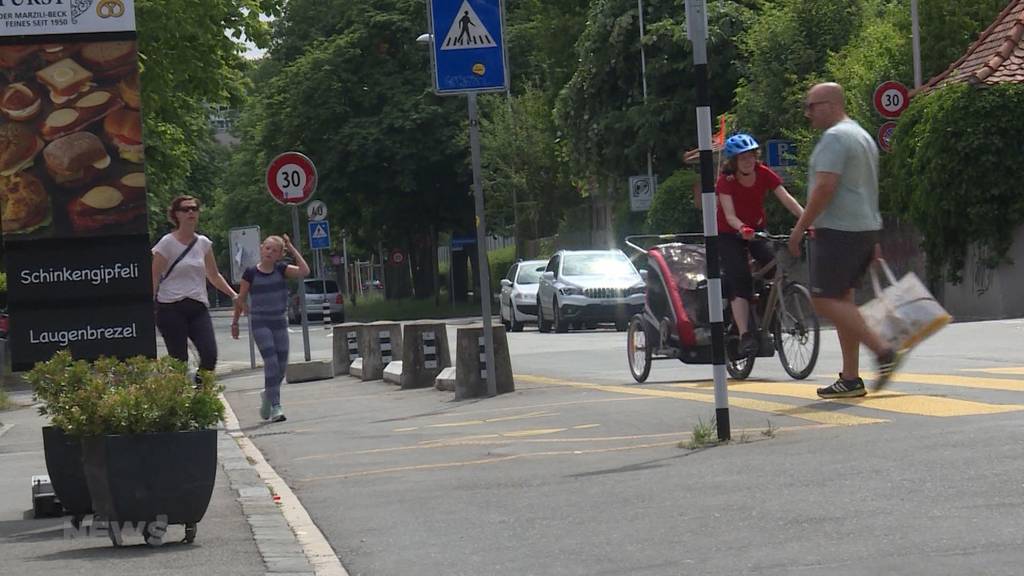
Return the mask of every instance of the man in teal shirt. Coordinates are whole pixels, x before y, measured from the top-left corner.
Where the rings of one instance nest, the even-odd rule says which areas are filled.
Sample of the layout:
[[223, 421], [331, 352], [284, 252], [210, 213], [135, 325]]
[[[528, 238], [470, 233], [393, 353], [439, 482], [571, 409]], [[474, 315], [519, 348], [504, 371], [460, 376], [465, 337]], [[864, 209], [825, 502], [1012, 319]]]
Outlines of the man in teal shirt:
[[789, 237], [789, 251], [799, 257], [801, 241], [806, 230], [814, 226], [814, 247], [810, 256], [812, 302], [817, 314], [832, 321], [836, 328], [843, 356], [842, 373], [833, 385], [816, 390], [821, 398], [839, 398], [865, 396], [866, 392], [863, 381], [859, 376], [859, 347], [861, 342], [875, 353], [878, 365], [877, 390], [886, 385], [898, 366], [903, 353], [893, 349], [866, 325], [854, 300], [854, 290], [861, 282], [871, 263], [879, 255], [878, 238], [882, 225], [878, 204], [878, 152], [872, 137], [846, 114], [844, 93], [840, 84], [824, 83], [810, 88], [803, 111], [813, 128], [824, 131], [810, 158], [808, 181], [808, 201], [804, 212]]

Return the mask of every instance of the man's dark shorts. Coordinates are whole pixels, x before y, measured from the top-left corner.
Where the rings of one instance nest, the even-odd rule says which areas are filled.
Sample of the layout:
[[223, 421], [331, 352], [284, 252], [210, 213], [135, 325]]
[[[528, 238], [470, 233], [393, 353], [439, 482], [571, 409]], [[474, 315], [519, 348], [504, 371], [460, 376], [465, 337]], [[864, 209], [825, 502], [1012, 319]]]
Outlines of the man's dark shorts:
[[813, 297], [830, 298], [843, 298], [849, 289], [855, 289], [859, 286], [873, 259], [875, 247], [879, 237], [879, 231], [847, 231], [817, 228], [811, 245], [809, 257], [810, 267], [810, 288]]

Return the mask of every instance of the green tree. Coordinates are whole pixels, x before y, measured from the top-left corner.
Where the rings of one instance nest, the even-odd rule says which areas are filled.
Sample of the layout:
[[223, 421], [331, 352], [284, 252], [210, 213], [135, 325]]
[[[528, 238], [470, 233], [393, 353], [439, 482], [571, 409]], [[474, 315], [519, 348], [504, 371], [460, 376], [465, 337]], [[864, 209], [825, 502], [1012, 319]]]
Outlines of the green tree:
[[307, 153], [317, 165], [319, 174], [318, 196], [328, 203], [332, 225], [349, 229], [358, 245], [408, 249], [415, 274], [417, 296], [432, 294], [433, 247], [441, 230], [472, 230], [472, 198], [469, 191], [464, 100], [439, 98], [430, 91], [429, 50], [414, 41], [426, 26], [424, 4], [415, 0], [329, 2], [292, 0], [278, 25], [269, 63], [261, 72], [269, 74], [244, 114], [243, 127], [254, 143], [240, 149], [240, 156], [233, 161], [233, 179], [251, 191], [237, 202], [240, 210], [255, 211], [260, 203], [253, 187], [260, 164], [280, 152], [293, 149]]
[[259, 19], [259, 14], [278, 15], [285, 0], [139, 0], [136, 4], [138, 28], [145, 138], [147, 149], [147, 176], [152, 226], [157, 229], [165, 219], [162, 213], [171, 197], [186, 191], [197, 192], [188, 187], [188, 176], [198, 163], [202, 163], [202, 148], [211, 138], [205, 105], [215, 103], [238, 103], [244, 88], [241, 46], [236, 40], [244, 37], [264, 47], [269, 43], [269, 27]]
[[[648, 150], [652, 150], [657, 172], [670, 173], [679, 165], [681, 152], [696, 143], [694, 75], [691, 43], [685, 37], [685, 4], [680, 0], [654, 0], [645, 2], [645, 45], [647, 70], [648, 102], [644, 104], [642, 83], [637, 4], [631, 0], [602, 0], [592, 3], [586, 27], [575, 48], [580, 62], [572, 78], [560, 94], [556, 109], [557, 124], [567, 141], [568, 152], [576, 177], [606, 184], [610, 191], [626, 191], [621, 178], [645, 169]], [[731, 109], [739, 71], [732, 64], [738, 55], [734, 40], [744, 29], [752, 13], [740, 3], [726, 1], [709, 4], [709, 70], [712, 113]], [[621, 202], [625, 200], [625, 193], [613, 195]]]

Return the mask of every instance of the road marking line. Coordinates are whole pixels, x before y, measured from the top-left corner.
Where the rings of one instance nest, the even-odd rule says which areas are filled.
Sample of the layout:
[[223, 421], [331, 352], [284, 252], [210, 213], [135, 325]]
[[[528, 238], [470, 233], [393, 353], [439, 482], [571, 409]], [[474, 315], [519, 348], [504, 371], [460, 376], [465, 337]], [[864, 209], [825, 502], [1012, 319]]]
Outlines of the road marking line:
[[501, 436], [514, 438], [544, 435], [566, 431], [568, 428], [551, 428], [549, 429], [536, 429], [513, 432], [502, 433]]
[[600, 424], [585, 424], [587, 425], [583, 425], [573, 426], [572, 428], [576, 430], [595, 428], [600, 426]]
[[1024, 375], [1024, 367], [1003, 367], [999, 368], [969, 369], [962, 369], [962, 371], [973, 372], [980, 372], [996, 374], [1017, 375]]
[[468, 426], [488, 423], [508, 421], [555, 416], [560, 414], [556, 412], [549, 412], [539, 411], [525, 414], [492, 418], [446, 423], [432, 424], [423, 426], [427, 428], [442, 428]]
[[[832, 409], [819, 409], [762, 400], [743, 398], [730, 398], [730, 406], [751, 410], [790, 416], [823, 424], [847, 426], [879, 423], [888, 421], [883, 419], [865, 417], [848, 414]], [[623, 394], [697, 401], [707, 403], [714, 403], [714, 397], [704, 393], [694, 393], [660, 389], [635, 387], [618, 385], [603, 385], [569, 381], [539, 376], [525, 375], [517, 375], [515, 378], [541, 384], [564, 385]]]
[[[813, 385], [782, 382], [752, 381], [734, 382], [729, 385], [730, 392], [738, 392], [789, 397], [855, 406], [885, 411], [935, 417], [945, 417], [992, 414], [1024, 410], [1024, 405], [1010, 404], [993, 404], [936, 396], [897, 393], [888, 391], [880, 393], [871, 393], [865, 397], [823, 400], [819, 398]], [[674, 384], [673, 387], [694, 389], [699, 388], [710, 389], [710, 385], [700, 384]], [[730, 398], [730, 404], [735, 403], [735, 399]]]
[[[1024, 380], [1014, 379], [977, 377], [935, 374], [904, 373], [898, 372], [890, 381], [895, 382], [950, 386], [980, 389], [1019, 392], [1024, 392]], [[865, 372], [861, 375], [866, 378], [874, 378], [875, 374], [871, 372]]]
[[[624, 446], [584, 449], [571, 449], [524, 453], [513, 455], [470, 460], [380, 468], [333, 475], [311, 477], [303, 479], [297, 479], [295, 483], [309, 483], [328, 480], [348, 479], [367, 476], [401, 472], [434, 470], [497, 463], [536, 457], [575, 456], [674, 446], [678, 446], [683, 441], [693, 436], [690, 432], [680, 433], [656, 434], [646, 436], [655, 437], [671, 436], [671, 440]], [[832, 425], [807, 425], [775, 428], [776, 433], [812, 428], [828, 427]], [[568, 442], [574, 439], [533, 439], [520, 441], [510, 440], [499, 441], [507, 444], [527, 442]], [[753, 429], [734, 429], [733, 432], [738, 435], [743, 433], [760, 431]], [[645, 436], [634, 436], [620, 438], [640, 438]]]

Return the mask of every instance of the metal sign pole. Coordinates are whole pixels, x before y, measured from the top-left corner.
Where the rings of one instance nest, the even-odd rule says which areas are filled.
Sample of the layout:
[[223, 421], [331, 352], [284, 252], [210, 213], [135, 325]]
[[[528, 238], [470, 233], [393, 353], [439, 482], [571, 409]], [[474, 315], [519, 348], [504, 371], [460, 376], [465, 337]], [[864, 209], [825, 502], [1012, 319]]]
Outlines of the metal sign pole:
[[[298, 283], [299, 307], [302, 329], [305, 361], [311, 361], [311, 356], [306, 305], [305, 281], [301, 280]], [[294, 238], [293, 244], [300, 245], [300, 231], [299, 224], [298, 207], [293, 204], [292, 209], [293, 234]]]
[[725, 441], [730, 439], [730, 428], [727, 385], [726, 380], [722, 297], [717, 234], [716, 201], [715, 197], [711, 118], [707, 62], [707, 23], [706, 0], [686, 0], [686, 18], [687, 34], [693, 45], [696, 80], [696, 106], [702, 194], [702, 207], [706, 252], [706, 274], [708, 285], [709, 318], [711, 323], [713, 369], [717, 430], [719, 440]]
[[476, 93], [470, 92], [468, 96], [468, 108], [475, 207], [481, 305], [485, 346], [485, 353], [487, 377], [487, 392], [489, 396], [496, 396], [496, 372], [494, 362], [494, 343], [492, 327], [489, 270], [487, 255], [485, 213], [481, 177], [481, 161], [479, 127]]
[[343, 276], [343, 288], [346, 300], [346, 302], [351, 302], [351, 295], [349, 283], [349, 269], [347, 247], [347, 235], [346, 230], [342, 229], [342, 242]]

